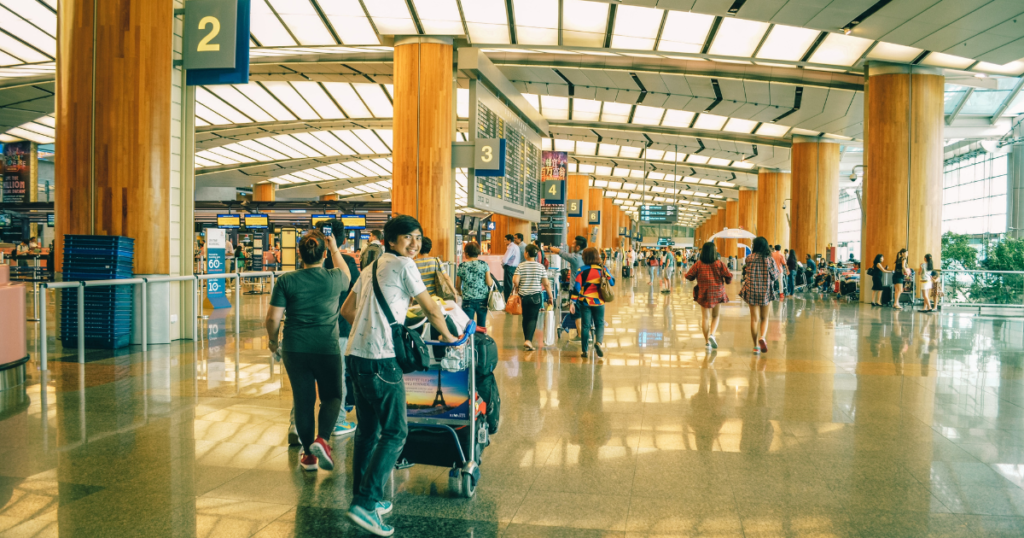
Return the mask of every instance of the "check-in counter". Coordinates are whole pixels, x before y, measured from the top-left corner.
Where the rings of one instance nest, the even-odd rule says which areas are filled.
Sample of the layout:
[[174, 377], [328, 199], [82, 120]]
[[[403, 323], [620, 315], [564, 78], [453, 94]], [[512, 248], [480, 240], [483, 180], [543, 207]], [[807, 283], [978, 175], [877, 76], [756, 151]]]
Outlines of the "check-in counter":
[[6, 265], [0, 265], [0, 342], [4, 343], [0, 348], [0, 390], [23, 386], [25, 378], [25, 364], [28, 360], [26, 336], [26, 288], [20, 284], [15, 284], [10, 281], [10, 267]]

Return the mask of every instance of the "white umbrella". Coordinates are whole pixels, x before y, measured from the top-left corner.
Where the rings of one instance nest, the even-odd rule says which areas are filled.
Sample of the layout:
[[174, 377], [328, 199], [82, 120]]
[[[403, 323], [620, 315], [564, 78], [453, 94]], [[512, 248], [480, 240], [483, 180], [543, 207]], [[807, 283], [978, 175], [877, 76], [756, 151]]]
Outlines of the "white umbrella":
[[716, 233], [707, 240], [710, 241], [716, 239], [752, 239], [756, 238], [756, 235], [740, 228], [734, 229], [725, 228], [723, 231]]

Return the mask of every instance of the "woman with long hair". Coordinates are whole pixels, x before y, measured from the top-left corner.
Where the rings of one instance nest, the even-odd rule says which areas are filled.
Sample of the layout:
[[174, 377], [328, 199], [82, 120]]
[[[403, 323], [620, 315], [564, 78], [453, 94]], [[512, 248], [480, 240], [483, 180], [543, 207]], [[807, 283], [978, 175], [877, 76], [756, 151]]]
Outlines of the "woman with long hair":
[[905, 279], [909, 275], [908, 250], [905, 248], [899, 251], [896, 259], [893, 274], [893, 284], [894, 288], [893, 295], [893, 303], [892, 308], [896, 310], [902, 310], [900, 303], [900, 298], [904, 288]]
[[794, 294], [796, 285], [796, 276], [798, 268], [798, 264], [795, 250], [791, 249], [788, 251], [787, 266], [789, 272], [787, 276], [787, 295], [791, 296]]
[[750, 327], [755, 353], [762, 353], [767, 352], [766, 334], [768, 326], [771, 302], [778, 299], [778, 295], [772, 284], [779, 279], [780, 269], [773, 259], [771, 250], [765, 237], [757, 237], [752, 243], [752, 252], [746, 259], [743, 271], [744, 281], [739, 295], [748, 305], [751, 317]]
[[872, 277], [872, 306], [882, 306], [881, 301], [882, 295], [885, 288], [883, 281], [883, 274], [889, 272], [883, 265], [884, 257], [882, 254], [877, 254], [869, 271]]
[[582, 357], [587, 358], [592, 324], [595, 332], [594, 343], [595, 350], [598, 357], [604, 357], [603, 343], [604, 335], [605, 304], [601, 297], [600, 288], [602, 278], [607, 278], [613, 287], [615, 283], [614, 277], [602, 267], [599, 253], [597, 249], [592, 246], [582, 250], [583, 266], [576, 276], [571, 296], [572, 302], [570, 308], [570, 313], [575, 313], [575, 309], [581, 309], [581, 323]]
[[700, 257], [691, 267], [684, 277], [688, 280], [697, 282], [697, 289], [695, 295], [696, 302], [700, 305], [702, 314], [701, 327], [706, 346], [715, 349], [719, 348], [715, 336], [719, 322], [720, 304], [728, 302], [728, 297], [724, 286], [732, 281], [732, 273], [718, 257], [714, 242], [707, 242], [702, 245]]
[[936, 308], [932, 304], [930, 298], [932, 286], [931, 273], [934, 270], [932, 254], [926, 254], [924, 260], [919, 269], [918, 285], [920, 289], [924, 308], [919, 312], [931, 312]]

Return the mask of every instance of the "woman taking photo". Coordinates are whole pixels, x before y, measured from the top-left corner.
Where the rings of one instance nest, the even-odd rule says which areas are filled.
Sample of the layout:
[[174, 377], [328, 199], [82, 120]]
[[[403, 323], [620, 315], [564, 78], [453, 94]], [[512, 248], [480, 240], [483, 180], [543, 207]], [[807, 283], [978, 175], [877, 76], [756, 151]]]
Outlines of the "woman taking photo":
[[923, 262], [920, 266], [918, 274], [918, 284], [923, 302], [923, 309], [919, 312], [932, 312], [935, 308], [930, 299], [931, 291], [932, 287], [931, 274], [934, 269], [933, 264], [933, 259], [931, 254], [926, 254]]
[[724, 287], [732, 281], [732, 273], [718, 257], [714, 242], [706, 242], [702, 247], [700, 257], [691, 267], [684, 277], [689, 281], [697, 280], [696, 301], [700, 306], [702, 312], [701, 327], [705, 340], [705, 346], [716, 350], [718, 346], [715, 335], [719, 322], [720, 304], [728, 302], [728, 298]]
[[885, 287], [883, 281], [883, 274], [889, 272], [883, 265], [884, 257], [882, 254], [877, 254], [869, 271], [872, 277], [872, 306], [885, 306], [881, 304], [882, 297]]
[[902, 310], [900, 303], [900, 298], [904, 288], [905, 279], [909, 276], [910, 270], [908, 260], [908, 251], [904, 248], [898, 252], [893, 273], [893, 309], [898, 310]]
[[522, 325], [524, 337], [524, 348], [530, 352], [536, 349], [532, 342], [536, 332], [537, 322], [544, 300], [542, 291], [547, 293], [547, 304], [553, 304], [552, 299], [553, 295], [550, 283], [546, 276], [544, 268], [536, 259], [539, 249], [535, 244], [528, 244], [525, 248], [525, 261], [519, 265], [513, 279], [514, 292], [520, 296], [523, 311], [522, 318]]
[[480, 252], [480, 245], [475, 242], [468, 242], [464, 248], [464, 260], [458, 269], [455, 284], [456, 289], [462, 294], [462, 309], [472, 321], [475, 316], [477, 326], [485, 329], [488, 310], [487, 305], [488, 294], [493, 282], [487, 263], [478, 259]]
[[575, 314], [575, 309], [581, 309], [582, 357], [587, 358], [592, 325], [595, 332], [594, 345], [596, 353], [599, 358], [604, 356], [603, 342], [605, 326], [604, 322], [605, 306], [600, 294], [601, 278], [607, 278], [611, 286], [615, 285], [614, 278], [601, 267], [599, 254], [596, 248], [590, 247], [583, 250], [582, 255], [584, 266], [576, 276], [574, 287], [571, 296], [573, 302], [570, 307], [570, 312]]
[[780, 269], [773, 259], [771, 250], [765, 237], [757, 237], [752, 244], [752, 252], [746, 259], [743, 271], [744, 281], [739, 295], [748, 305], [751, 317], [751, 323], [750, 327], [755, 353], [762, 353], [767, 352], [766, 334], [768, 325], [771, 302], [778, 299], [778, 295], [774, 289], [772, 284], [780, 278]]

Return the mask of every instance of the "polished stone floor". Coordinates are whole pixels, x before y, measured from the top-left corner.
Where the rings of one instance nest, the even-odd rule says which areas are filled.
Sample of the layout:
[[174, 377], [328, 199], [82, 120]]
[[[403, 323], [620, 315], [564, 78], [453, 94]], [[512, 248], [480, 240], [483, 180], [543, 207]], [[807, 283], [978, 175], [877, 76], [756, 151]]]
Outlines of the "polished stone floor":
[[[689, 286], [678, 280], [671, 295], [661, 295], [645, 275], [619, 283], [617, 301], [607, 307], [606, 362], [581, 361], [578, 346], [563, 337], [559, 347], [524, 352], [519, 319], [492, 313], [493, 333], [501, 349], [496, 376], [503, 400], [501, 429], [484, 455], [479, 490], [473, 500], [449, 497], [445, 469], [420, 465], [395, 473], [389, 490], [397, 536], [860, 536], [1024, 536], [1024, 320], [946, 313], [897, 312], [800, 294], [773, 307], [768, 353], [759, 358], [750, 351], [747, 308], [736, 300], [723, 307], [718, 352], [706, 352]], [[306, 474], [296, 469], [298, 451], [285, 446], [291, 391], [280, 364], [272, 362], [260, 324], [267, 296], [244, 296], [242, 338], [235, 340], [231, 314], [212, 314], [204, 339], [118, 353], [91, 352], [85, 365], [51, 338], [50, 370], [43, 374], [34, 356], [25, 398], [5, 393], [0, 401], [0, 536], [239, 536], [360, 536], [343, 518], [350, 499], [351, 438], [334, 439], [339, 470]]]

